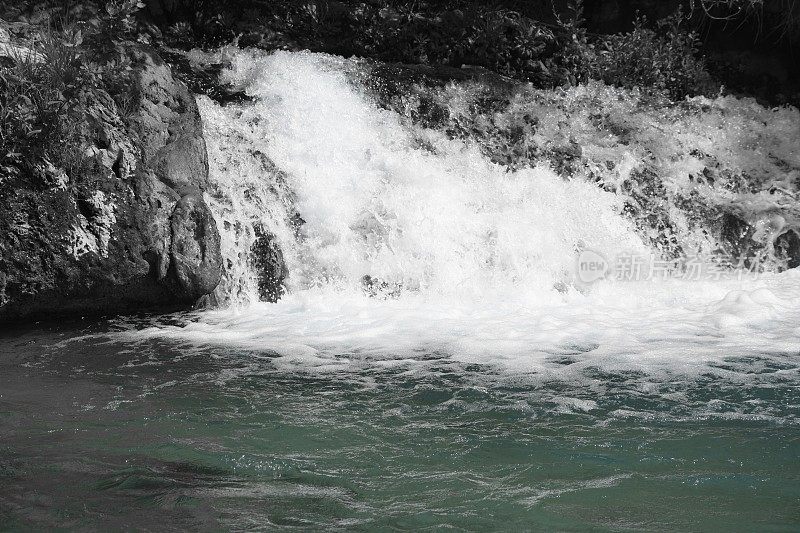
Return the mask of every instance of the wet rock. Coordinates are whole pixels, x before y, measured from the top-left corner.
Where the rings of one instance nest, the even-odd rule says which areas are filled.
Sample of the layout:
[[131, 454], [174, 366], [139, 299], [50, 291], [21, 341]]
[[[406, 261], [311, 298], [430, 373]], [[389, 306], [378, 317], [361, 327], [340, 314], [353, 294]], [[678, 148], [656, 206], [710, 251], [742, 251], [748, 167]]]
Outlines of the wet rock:
[[397, 298], [401, 295], [403, 288], [402, 284], [397, 282], [391, 283], [376, 277], [369, 275], [364, 275], [361, 279], [361, 287], [365, 294], [371, 297], [384, 299]]
[[191, 302], [213, 291], [219, 282], [222, 269], [222, 259], [220, 251], [220, 237], [212, 214], [202, 198], [195, 194], [187, 194], [177, 203], [171, 218], [172, 241], [170, 250], [172, 271], [177, 285], [175, 293], [178, 298]]
[[752, 257], [753, 238], [755, 231], [753, 227], [747, 222], [738, 216], [732, 213], [726, 213], [722, 216], [721, 233], [723, 243], [727, 246], [734, 263], [738, 262], [742, 262], [744, 266], [749, 266], [749, 262]]
[[794, 230], [788, 230], [777, 237], [774, 243], [776, 254], [779, 259], [786, 261], [786, 266], [791, 269], [800, 266], [800, 234]]
[[258, 277], [258, 288], [260, 300], [271, 302], [276, 302], [285, 292], [284, 282], [288, 276], [288, 270], [286, 266], [283, 254], [273, 235], [266, 231], [260, 226], [255, 226], [256, 237], [251, 249], [251, 262]]
[[550, 157], [554, 170], [560, 175], [565, 176], [573, 176], [578, 171], [580, 160], [583, 154], [582, 148], [574, 138], [570, 138], [568, 142], [551, 148], [552, 157]]
[[[252, 98], [240, 90], [221, 81], [219, 76], [223, 68], [223, 64], [199, 64], [190, 62], [186, 55], [162, 50], [161, 54], [169, 64], [172, 72], [184, 82], [192, 93], [205, 95], [221, 104], [238, 103], [252, 100]], [[243, 46], [240, 39], [240, 46]]]
[[294, 213], [290, 218], [289, 222], [294, 234], [297, 239], [301, 239], [303, 235], [303, 228], [306, 222], [299, 213]]

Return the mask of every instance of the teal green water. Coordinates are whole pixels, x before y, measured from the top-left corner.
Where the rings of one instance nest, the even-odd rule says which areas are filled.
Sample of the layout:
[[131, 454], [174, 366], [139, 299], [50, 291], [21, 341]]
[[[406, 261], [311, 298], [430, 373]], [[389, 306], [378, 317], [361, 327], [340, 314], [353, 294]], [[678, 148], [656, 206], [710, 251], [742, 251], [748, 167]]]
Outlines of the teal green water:
[[368, 368], [325, 374], [281, 371], [268, 355], [223, 348], [199, 348], [161, 341], [127, 343], [103, 334], [104, 324], [8, 332], [0, 336], [0, 530], [63, 529], [92, 530], [409, 530], [413, 529], [619, 531], [637, 530], [800, 531], [800, 396], [796, 356], [779, 369], [754, 359], [730, 363], [752, 367], [747, 380], [662, 378], [588, 370], [582, 379], [542, 381], [534, 375], [509, 374], [493, 367], [456, 363], [434, 353], [414, 367]]

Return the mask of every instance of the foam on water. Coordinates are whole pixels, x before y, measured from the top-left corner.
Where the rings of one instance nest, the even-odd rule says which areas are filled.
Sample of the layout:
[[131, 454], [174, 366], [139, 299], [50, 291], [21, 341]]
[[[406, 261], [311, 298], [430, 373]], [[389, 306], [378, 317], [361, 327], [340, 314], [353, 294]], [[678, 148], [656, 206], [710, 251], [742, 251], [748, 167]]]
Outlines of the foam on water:
[[[276, 355], [276, 364], [292, 369], [340, 370], [376, 366], [404, 366], [442, 357], [555, 376], [579, 376], [588, 369], [698, 375], [711, 373], [741, 380], [763, 367], [780, 379], [797, 380], [800, 349], [800, 273], [793, 271], [711, 281], [664, 280], [629, 282], [601, 281], [589, 287], [575, 283], [575, 255], [586, 247], [609, 257], [622, 253], [657, 254], [642, 238], [642, 232], [623, 211], [622, 196], [602, 189], [582, 175], [565, 180], [545, 164], [516, 168], [494, 163], [478, 145], [411, 122], [399, 112], [381, 108], [360, 84], [362, 67], [356, 62], [319, 54], [278, 52], [273, 54], [230, 52], [226, 78], [255, 98], [253, 102], [222, 107], [202, 96], [199, 100], [208, 140], [213, 189], [209, 196], [222, 236], [227, 278], [217, 295], [230, 306], [203, 312], [181, 325], [158, 325], [133, 334], [138, 337], [165, 337], [197, 344], [220, 344]], [[281, 246], [289, 268], [288, 294], [276, 304], [258, 303], [254, 271], [247, 257], [258, 227], [266, 229]], [[590, 411], [592, 404], [564, 401], [568, 408]], [[364, 289], [364, 276], [376, 281], [372, 291]], [[730, 361], [750, 357], [750, 362], [740, 367]]]
[[[792, 272], [752, 281], [703, 283], [678, 282], [609, 284], [597, 287], [590, 295], [573, 294], [532, 302], [524, 296], [467, 300], [415, 295], [383, 301], [357, 294], [314, 289], [291, 294], [276, 304], [257, 303], [240, 310], [223, 309], [202, 313], [197, 319], [178, 326], [159, 326], [140, 331], [136, 335], [166, 337], [198, 344], [218, 344], [276, 355], [279, 367], [324, 371], [356, 370], [372, 366], [422, 367], [431, 359], [446, 358], [462, 362], [495, 365], [512, 371], [537, 372], [551, 379], [578, 379], [588, 370], [596, 368], [612, 372], [641, 372], [666, 376], [674, 373], [694, 377], [709, 374], [745, 381], [763, 365], [779, 379], [798, 380], [800, 276]], [[726, 363], [749, 358], [742, 367]]]

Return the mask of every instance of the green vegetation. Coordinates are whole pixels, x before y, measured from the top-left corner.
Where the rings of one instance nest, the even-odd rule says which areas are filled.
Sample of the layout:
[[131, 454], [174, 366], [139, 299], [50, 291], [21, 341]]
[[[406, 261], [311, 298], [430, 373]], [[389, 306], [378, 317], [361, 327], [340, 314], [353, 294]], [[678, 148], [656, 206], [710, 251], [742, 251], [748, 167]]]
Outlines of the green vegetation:
[[400, 2], [347, 2], [315, 0], [278, 2], [259, 7], [253, 5], [243, 18], [254, 23], [242, 25], [225, 16], [224, 6], [209, 4], [166, 29], [165, 36], [173, 46], [193, 47], [200, 43], [218, 44], [243, 34], [243, 44], [257, 44], [265, 47], [304, 48], [347, 56], [355, 55], [391, 62], [459, 67], [466, 65], [480, 66], [509, 77], [532, 82], [539, 87], [574, 85], [592, 78], [601, 79], [610, 84], [664, 92], [675, 98], [717, 91], [700, 56], [697, 34], [688, 30], [681, 12], [653, 24], [641, 17], [631, 31], [614, 35], [590, 35], [586, 30], [581, 0], [570, 2], [567, 17], [551, 16], [552, 22], [535, 19], [511, 9], [464, 0]]
[[0, 180], [18, 175], [22, 171], [29, 175], [40, 163], [49, 164], [70, 174], [81, 168], [84, 158], [77, 140], [79, 128], [86, 118], [76, 113], [76, 108], [84, 103], [87, 92], [98, 89], [106, 90], [122, 104], [127, 100], [127, 75], [130, 71], [120, 44], [133, 30], [133, 14], [144, 5], [133, 0], [107, 4], [105, 9], [83, 20], [73, 20], [65, 17], [49, 16], [42, 25], [30, 25], [31, 36], [0, 65]]
[[681, 99], [687, 96], [714, 94], [720, 88], [712, 79], [700, 54], [698, 35], [683, 28], [684, 17], [680, 10], [673, 15], [657, 22], [655, 29], [648, 27], [646, 18], [637, 18], [633, 31], [601, 37], [594, 46], [590, 43], [583, 55], [583, 64], [578, 66], [588, 73], [587, 77], [602, 80], [611, 85], [629, 88], [638, 87], [663, 92], [675, 99]]

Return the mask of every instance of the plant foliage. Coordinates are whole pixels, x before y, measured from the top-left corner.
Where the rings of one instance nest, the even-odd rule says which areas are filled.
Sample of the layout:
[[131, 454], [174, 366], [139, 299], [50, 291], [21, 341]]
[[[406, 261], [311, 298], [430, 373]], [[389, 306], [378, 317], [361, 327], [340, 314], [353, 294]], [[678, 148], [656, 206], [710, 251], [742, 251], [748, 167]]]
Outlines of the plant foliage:
[[130, 36], [134, 28], [133, 16], [144, 5], [137, 0], [120, 0], [107, 3], [82, 20], [72, 19], [73, 13], [54, 10], [46, 12], [45, 24], [30, 24], [36, 31], [0, 64], [0, 172], [6, 177], [29, 171], [42, 161], [71, 172], [80, 166], [82, 158], [76, 139], [77, 127], [83, 118], [74, 116], [81, 94], [96, 89], [103, 89], [123, 100], [129, 87], [127, 79], [131, 69], [122, 52], [121, 42]]

